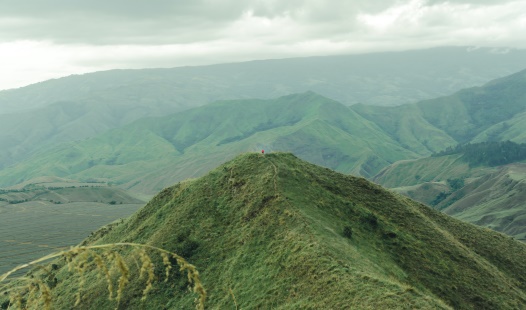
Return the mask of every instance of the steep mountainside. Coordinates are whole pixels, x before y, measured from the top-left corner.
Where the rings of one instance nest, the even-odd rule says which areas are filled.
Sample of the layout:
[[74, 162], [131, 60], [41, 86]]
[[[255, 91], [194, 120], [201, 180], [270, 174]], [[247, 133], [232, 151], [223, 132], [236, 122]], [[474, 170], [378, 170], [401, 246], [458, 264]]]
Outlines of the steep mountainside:
[[407, 196], [430, 205], [460, 219], [500, 231], [520, 239], [524, 239], [526, 234], [525, 218], [526, 210], [524, 195], [526, 175], [526, 165], [524, 161], [526, 145], [516, 144], [509, 142], [489, 142], [459, 146], [450, 149], [432, 157], [413, 160], [400, 161], [382, 170], [374, 179], [377, 182]]
[[436, 145], [427, 146], [428, 143], [435, 143], [435, 137], [440, 141], [462, 143], [470, 142], [514, 140], [516, 142], [524, 142], [525, 137], [522, 130], [526, 114], [526, 69], [507, 77], [495, 80], [481, 87], [476, 87], [460, 91], [450, 96], [424, 101], [411, 105], [390, 108], [356, 105], [351, 108], [361, 115], [377, 124], [397, 140], [409, 145], [419, 145], [431, 151], [436, 151]]
[[418, 157], [415, 153], [402, 147], [379, 128], [344, 105], [311, 92], [291, 95], [272, 100], [250, 100], [224, 101], [160, 118], [145, 119], [87, 140], [66, 144], [36, 154], [28, 160], [0, 172], [0, 186], [12, 185], [39, 176], [58, 176], [84, 180], [94, 178], [103, 181], [111, 181], [144, 193], [152, 193], [178, 180], [202, 175], [218, 164], [244, 151], [266, 150], [290, 151], [307, 160], [342, 172], [372, 176], [385, 166], [398, 160]]
[[[251, 153], [242, 155], [214, 170], [204, 177], [175, 185], [162, 191], [145, 207], [127, 221], [115, 224], [97, 233], [83, 244], [102, 244], [118, 242], [139, 242], [161, 247], [180, 253], [198, 268], [202, 282], [208, 293], [206, 308], [348, 309], [509, 309], [526, 307], [526, 245], [503, 235], [462, 222], [403, 197], [386, 191], [364, 179], [343, 175], [302, 161], [292, 155], [279, 153], [264, 155]], [[124, 292], [119, 308], [143, 308], [192, 309], [194, 295], [188, 292], [183, 278], [172, 278], [165, 284], [163, 262], [157, 262], [155, 287], [144, 301], [140, 301], [145, 282], [130, 270], [130, 284]], [[70, 275], [63, 261], [57, 263], [44, 277], [57, 279], [51, 294], [56, 309], [70, 309], [74, 302], [78, 278]], [[87, 269], [79, 309], [114, 308], [117, 303], [108, 299], [106, 278], [95, 276], [96, 270]], [[123, 258], [132, 266], [133, 260], [126, 251]]]
[[494, 173], [486, 175], [477, 179], [458, 190], [454, 192], [435, 207], [446, 213], [459, 219], [479, 225], [491, 228], [497, 231], [503, 232], [518, 239], [526, 240], [526, 164], [517, 163], [505, 166]]
[[[373, 178], [377, 182], [420, 201], [441, 208], [452, 207], [444, 210], [454, 216], [508, 233], [518, 238], [523, 238], [522, 219], [524, 206], [516, 203], [514, 196], [515, 188], [507, 185], [515, 182], [499, 175], [508, 168], [496, 167], [505, 164], [523, 161], [526, 148], [522, 145], [512, 143], [507, 140], [519, 143], [526, 143], [526, 70], [491, 82], [483, 86], [459, 91], [454, 95], [393, 108], [356, 105], [351, 108], [362, 116], [375, 123], [403, 146], [409, 146], [418, 153], [424, 155], [428, 152], [436, 152], [449, 143], [450, 151], [442, 152], [440, 156], [397, 162], [385, 168]], [[480, 189], [480, 183], [487, 184], [495, 183], [495, 188], [490, 191]], [[472, 144], [450, 148], [458, 143], [470, 143]]]

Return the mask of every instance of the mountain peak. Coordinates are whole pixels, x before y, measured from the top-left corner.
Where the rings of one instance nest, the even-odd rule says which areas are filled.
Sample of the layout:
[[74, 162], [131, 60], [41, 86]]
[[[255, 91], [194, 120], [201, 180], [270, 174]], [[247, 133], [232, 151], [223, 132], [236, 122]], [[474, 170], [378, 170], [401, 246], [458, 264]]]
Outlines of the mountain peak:
[[[134, 242], [152, 244], [180, 254], [197, 267], [209, 296], [207, 308], [227, 308], [237, 305], [243, 308], [372, 308], [393, 309], [402, 307], [448, 309], [524, 307], [526, 303], [526, 246], [503, 235], [460, 222], [420, 204], [387, 191], [367, 180], [338, 173], [306, 162], [289, 153], [245, 153], [216, 168], [204, 177], [179, 183], [162, 191], [129, 220], [118, 224], [86, 241], [92, 243]], [[165, 284], [147, 299], [150, 304], [190, 309], [194, 297], [185, 290], [184, 280], [174, 279], [175, 286]], [[110, 303], [102, 292], [107, 288], [102, 278], [99, 284], [86, 288], [88, 296], [103, 296], [89, 301], [86, 306], [111, 307]], [[65, 299], [72, 280], [67, 279], [55, 288]], [[130, 292], [126, 298], [129, 308], [139, 307], [139, 302], [133, 298], [135, 292]]]

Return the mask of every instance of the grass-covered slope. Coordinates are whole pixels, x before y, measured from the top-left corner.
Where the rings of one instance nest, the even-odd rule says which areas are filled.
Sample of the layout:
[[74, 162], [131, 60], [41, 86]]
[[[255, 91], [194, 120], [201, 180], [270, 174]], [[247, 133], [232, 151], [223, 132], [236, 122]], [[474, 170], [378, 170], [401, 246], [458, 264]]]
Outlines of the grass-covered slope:
[[496, 141], [512, 141], [516, 143], [526, 143], [526, 112], [516, 114], [513, 118], [512, 118], [496, 124], [490, 127], [476, 136], [473, 140], [473, 142]]
[[358, 104], [351, 107], [351, 108], [365, 118], [375, 123], [387, 134], [404, 147], [412, 150], [422, 156], [425, 156], [442, 150], [457, 143], [454, 139], [441, 129], [434, 126], [423, 116], [421, 111], [415, 105], [410, 104], [394, 107], [383, 107]]
[[518, 163], [505, 166], [495, 172], [479, 178], [459, 190], [454, 192], [442, 202], [436, 206], [444, 212], [459, 219], [482, 226], [489, 227], [497, 231], [503, 232], [518, 239], [526, 240], [526, 165]]
[[483, 175], [488, 172], [493, 172], [495, 168], [484, 166], [471, 167], [468, 162], [462, 158], [463, 154], [448, 155], [422, 158], [414, 160], [405, 160], [397, 162], [385, 168], [372, 179], [383, 186], [391, 188], [407, 186], [411, 186], [427, 182], [438, 182], [450, 179], [477, 177]]
[[267, 100], [251, 100], [221, 101], [213, 104], [160, 118], [145, 119], [87, 140], [67, 144], [38, 153], [28, 160], [0, 172], [0, 185], [11, 185], [39, 176], [58, 176], [84, 180], [94, 178], [105, 181], [113, 181], [140, 192], [153, 193], [170, 184], [183, 179], [202, 175], [219, 164], [241, 152], [265, 149], [270, 150], [290, 151], [307, 160], [343, 172], [371, 176], [387, 165], [400, 159], [415, 158], [416, 154], [402, 147], [373, 123], [365, 119], [344, 105], [314, 93], [309, 92]]
[[359, 114], [378, 125], [403, 145], [409, 145], [423, 155], [427, 152], [435, 152], [458, 143], [511, 140], [520, 143], [525, 141], [524, 130], [524, 122], [526, 114], [526, 69], [519, 72], [503, 78], [492, 81], [481, 87], [475, 87], [462, 90], [452, 95], [419, 102], [414, 104], [397, 107], [380, 107], [357, 105], [352, 108]]
[[89, 138], [106, 131], [129, 123], [140, 118], [165, 115], [175, 110], [152, 103], [146, 106], [131, 106], [118, 101], [110, 104], [97, 102], [82, 103], [73, 101], [67, 101], [45, 106], [35, 110], [11, 114], [0, 114], [0, 169], [23, 160], [32, 155], [35, 151], [61, 143]]
[[[307, 163], [290, 154], [277, 153], [265, 155], [249, 153], [235, 158], [201, 178], [177, 184], [162, 191], [130, 219], [104, 230], [87, 240], [84, 244], [100, 244], [118, 242], [139, 242], [161, 247], [181, 254], [197, 267], [208, 293], [207, 308], [216, 309], [236, 308], [247, 309], [349, 309], [512, 309], [526, 307], [526, 245], [500, 234], [464, 223], [401, 196], [389, 192], [363, 179], [345, 175]], [[121, 300], [120, 309], [158, 308], [175, 309], [192, 309], [194, 295], [187, 291], [184, 279], [156, 283], [146, 301], [140, 301], [145, 282], [130, 275], [132, 281]], [[80, 309], [115, 308], [115, 301], [108, 301], [105, 277], [96, 278], [88, 269]], [[69, 309], [75, 301], [75, 280], [60, 263], [58, 270], [50, 272], [59, 280], [52, 292], [56, 309]], [[157, 261], [156, 274], [160, 279], [165, 272], [162, 263]]]
[[[385, 168], [374, 178], [375, 182], [391, 188], [397, 192], [429, 205], [459, 219], [506, 233], [518, 239], [524, 239], [526, 235], [525, 221], [526, 207], [524, 196], [526, 173], [523, 155], [524, 145], [515, 144], [511, 142], [486, 142], [477, 144], [458, 146], [447, 150], [431, 157], [414, 160], [399, 161]], [[522, 159], [522, 162], [508, 163], [518, 159]], [[507, 165], [496, 166], [495, 163], [507, 163]]]

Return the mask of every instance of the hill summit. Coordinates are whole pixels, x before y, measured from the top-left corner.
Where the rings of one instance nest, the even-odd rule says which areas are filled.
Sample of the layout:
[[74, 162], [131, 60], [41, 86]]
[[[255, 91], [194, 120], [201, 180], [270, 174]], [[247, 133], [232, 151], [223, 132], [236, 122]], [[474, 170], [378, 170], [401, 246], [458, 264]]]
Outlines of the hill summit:
[[[197, 267], [208, 296], [205, 307], [215, 309], [271, 309], [398, 309], [505, 309], [526, 307], [526, 245], [501, 234], [458, 221], [416, 202], [388, 191], [364, 179], [345, 175], [305, 162], [288, 153], [245, 153], [220, 166], [202, 178], [182, 182], [163, 190], [144, 207], [128, 220], [105, 228], [86, 240], [83, 244], [102, 244], [120, 242], [133, 242], [154, 245], [180, 254]], [[119, 309], [191, 309], [195, 295], [187, 291], [183, 278], [166, 283], [159, 281], [144, 302], [140, 300], [142, 288], [135, 279], [124, 294]], [[108, 300], [105, 279], [92, 276], [84, 288], [86, 292], [79, 309], [107, 309], [115, 307], [114, 301]], [[59, 282], [52, 292], [56, 299], [56, 308], [69, 309], [74, 301], [73, 279], [64, 275], [64, 267], [59, 266], [55, 272]]]

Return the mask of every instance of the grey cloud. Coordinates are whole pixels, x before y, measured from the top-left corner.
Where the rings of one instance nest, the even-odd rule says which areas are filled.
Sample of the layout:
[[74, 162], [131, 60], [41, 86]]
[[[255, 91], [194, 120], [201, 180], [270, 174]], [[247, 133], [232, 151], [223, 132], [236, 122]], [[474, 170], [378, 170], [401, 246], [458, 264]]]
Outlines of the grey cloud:
[[215, 29], [222, 27], [241, 15], [243, 8], [239, 6], [238, 1], [216, 1], [212, 0], [174, 1], [159, 0], [155, 1], [125, 1], [121, 0], [109, 1], [92, 0], [88, 1], [59, 0], [45, 1], [0, 1], [0, 24], [2, 28], [0, 39], [4, 41], [20, 39], [39, 40], [47, 40], [59, 43], [116, 44], [125, 43], [183, 43], [189, 40], [208, 40], [213, 34]]
[[442, 4], [446, 3], [457, 4], [469, 4], [477, 6], [479, 5], [483, 5], [500, 4], [512, 2], [517, 2], [514, 0], [427, 0], [425, 4], [431, 5]]
[[0, 88], [15, 87], [38, 81], [70, 74], [118, 68], [166, 67], [207, 64], [261, 59], [403, 50], [453, 45], [526, 48], [526, 0], [360, 0], [354, 1], [334, 0], [79, 0], [0, 0]]
[[[162, 0], [146, 1], [114, 0], [110, 1], [92, 0], [88, 1], [62, 0], [27, 0], [23, 1], [5, 0], [0, 2], [0, 24], [2, 28], [0, 35], [0, 41], [8, 41], [24, 39], [33, 40], [48, 40], [56, 43], [111, 44], [156, 44], [183, 43], [219, 39], [222, 34], [221, 30], [240, 18], [244, 12], [252, 12], [255, 16], [267, 18], [285, 17], [290, 18], [297, 23], [311, 27], [310, 35], [330, 30], [346, 31], [352, 26], [355, 15], [361, 12], [377, 12], [399, 2], [392, 0], [386, 1], [376, 0], [356, 2], [333, 0], [312, 0], [308, 1], [294, 0], [283, 1], [259, 0], [206, 0], [176, 1]], [[339, 23], [343, 23], [344, 27], [334, 27]]]

